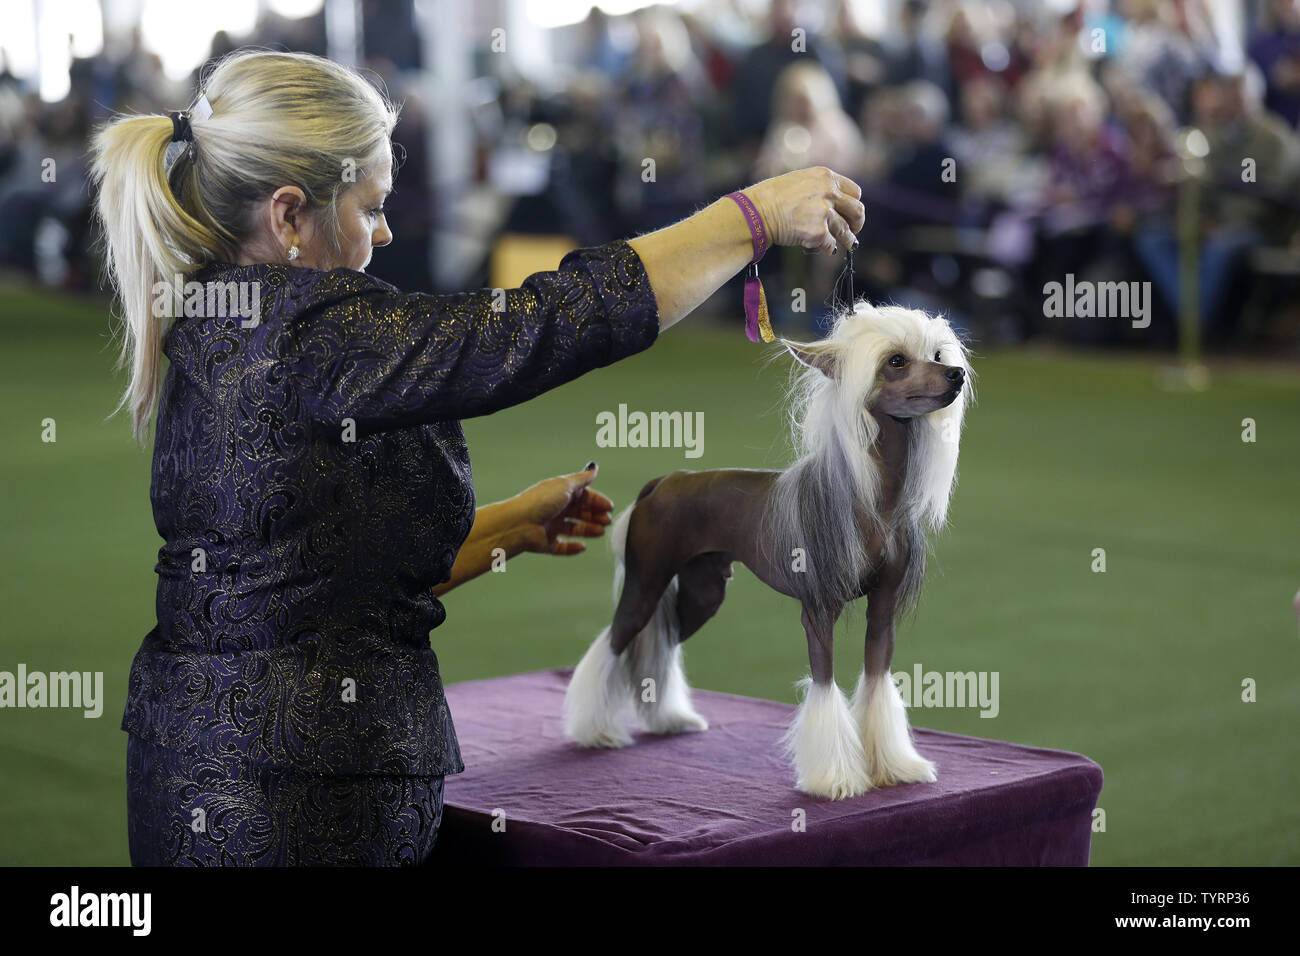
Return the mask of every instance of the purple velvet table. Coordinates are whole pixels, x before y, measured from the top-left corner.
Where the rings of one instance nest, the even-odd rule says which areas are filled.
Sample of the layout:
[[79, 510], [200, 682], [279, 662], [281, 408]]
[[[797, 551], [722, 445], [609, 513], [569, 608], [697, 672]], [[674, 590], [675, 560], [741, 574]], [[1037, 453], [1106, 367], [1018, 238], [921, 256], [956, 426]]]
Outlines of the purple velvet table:
[[[1089, 863], [1091, 815], [1102, 786], [1102, 768], [1082, 755], [916, 728], [917, 749], [938, 764], [939, 782], [882, 788], [852, 800], [830, 801], [799, 793], [777, 742], [792, 715], [792, 705], [695, 689], [695, 706], [711, 723], [707, 731], [662, 738], [637, 731], [635, 745], [619, 750], [585, 750], [562, 738], [562, 699], [571, 668], [449, 685], [446, 690], [467, 770], [446, 780], [444, 816], [432, 865], [1082, 865]], [[803, 833], [793, 826], [803, 816]]]

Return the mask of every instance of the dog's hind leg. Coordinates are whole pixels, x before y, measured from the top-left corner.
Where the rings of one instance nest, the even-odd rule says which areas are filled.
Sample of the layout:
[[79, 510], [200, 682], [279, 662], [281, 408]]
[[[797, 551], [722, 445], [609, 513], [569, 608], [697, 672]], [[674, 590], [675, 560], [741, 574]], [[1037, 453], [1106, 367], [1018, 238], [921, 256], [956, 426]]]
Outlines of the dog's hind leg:
[[637, 711], [649, 733], [668, 734], [708, 729], [707, 721], [692, 706], [689, 686], [684, 673], [677, 605], [680, 588], [679, 579], [675, 577], [668, 583], [649, 621], [628, 645], [623, 655], [624, 669], [633, 687]]
[[894, 621], [897, 584], [901, 579], [902, 569], [886, 568], [879, 581], [868, 593], [868, 620], [864, 666], [853, 695], [850, 710], [860, 735], [873, 785], [886, 786], [899, 783], [934, 782], [937, 778], [935, 764], [918, 753], [913, 742], [904, 703], [890, 672], [894, 647]]
[[[585, 746], [620, 747], [634, 742], [623, 723], [627, 712], [635, 707], [651, 732], [662, 733], [707, 729], [707, 722], [691, 706], [689, 689], [682, 669], [677, 604], [678, 585], [673, 569], [672, 543], [655, 532], [655, 520], [644, 512], [642, 501], [622, 513], [611, 528], [611, 545], [617, 558], [616, 583], [623, 582], [613, 621], [597, 638], [575, 670], [565, 696], [565, 734]], [[641, 499], [654, 490], [657, 480], [643, 488]]]
[[678, 573], [679, 590], [677, 601], [677, 610], [680, 628], [680, 638], [683, 642], [691, 636], [719, 610], [725, 598], [727, 585], [732, 577], [732, 555], [722, 552], [709, 552], [695, 556]]
[[633, 691], [623, 667], [623, 659], [612, 652], [610, 645], [610, 628], [606, 627], [589, 648], [574, 670], [565, 693], [563, 720], [565, 736], [587, 747], [624, 747], [634, 742], [626, 728], [626, 718], [630, 715], [633, 704]]
[[[633, 739], [626, 728], [626, 720], [634, 710], [634, 689], [626, 667], [626, 656], [616, 652], [612, 644], [613, 626], [603, 629], [575, 668], [567, 687], [563, 706], [564, 730], [566, 736], [587, 747], [622, 747], [632, 743]], [[625, 576], [624, 562], [630, 522], [635, 508], [634, 504], [621, 513], [610, 528], [609, 541], [616, 560], [614, 587], [616, 599]]]
[[859, 736], [844, 696], [833, 677], [833, 629], [840, 610], [813, 609], [805, 604], [802, 617], [808, 643], [811, 677], [802, 679], [797, 686], [804, 695], [792, 723], [782, 740], [796, 772], [796, 788], [809, 794], [837, 799], [855, 796], [871, 788], [870, 776]]
[[666, 734], [708, 729], [707, 720], [693, 708], [683, 665], [682, 642], [701, 627], [720, 607], [725, 597], [726, 585], [732, 575], [730, 557], [717, 551], [696, 556], [682, 566], [665, 590], [650, 621], [630, 644], [626, 653], [629, 672], [638, 677], [637, 709], [649, 732]]

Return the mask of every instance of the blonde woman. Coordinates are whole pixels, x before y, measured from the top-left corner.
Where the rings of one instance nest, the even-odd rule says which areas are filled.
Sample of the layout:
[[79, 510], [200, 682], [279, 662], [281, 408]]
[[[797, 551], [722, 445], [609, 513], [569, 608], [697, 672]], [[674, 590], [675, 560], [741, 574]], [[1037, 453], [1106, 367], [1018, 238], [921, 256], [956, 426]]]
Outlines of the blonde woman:
[[141, 441], [155, 423], [151, 497], [159, 534], [157, 622], [133, 661], [126, 707], [129, 845], [134, 864], [411, 864], [428, 859], [441, 817], [443, 777], [464, 769], [428, 633], [446, 618], [438, 596], [487, 570], [494, 551], [575, 554], [583, 544], [557, 537], [601, 535], [612, 504], [589, 486], [597, 469], [541, 481], [511, 499], [477, 508], [461, 420], [507, 408], [648, 347], [754, 257], [756, 239], [832, 252], [864, 225], [858, 186], [826, 168], [805, 169], [762, 182], [655, 233], [569, 253], [555, 271], [532, 274], [519, 288], [448, 295], [408, 294], [363, 273], [374, 249], [391, 241], [382, 206], [392, 188], [394, 107], [364, 78], [324, 59], [284, 53], [240, 52], [219, 63], [190, 112], [118, 119], [99, 132], [93, 146], [97, 204], [124, 319], [125, 408]]

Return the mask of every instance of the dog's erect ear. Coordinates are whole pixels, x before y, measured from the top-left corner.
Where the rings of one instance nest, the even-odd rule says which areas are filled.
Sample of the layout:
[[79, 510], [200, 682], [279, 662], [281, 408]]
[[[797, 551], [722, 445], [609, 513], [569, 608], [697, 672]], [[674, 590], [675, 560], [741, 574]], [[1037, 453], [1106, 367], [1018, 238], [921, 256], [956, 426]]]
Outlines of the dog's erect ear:
[[835, 351], [825, 348], [810, 348], [803, 344], [781, 339], [781, 343], [797, 361], [807, 367], [816, 368], [829, 378], [834, 379], [838, 370], [838, 366]]

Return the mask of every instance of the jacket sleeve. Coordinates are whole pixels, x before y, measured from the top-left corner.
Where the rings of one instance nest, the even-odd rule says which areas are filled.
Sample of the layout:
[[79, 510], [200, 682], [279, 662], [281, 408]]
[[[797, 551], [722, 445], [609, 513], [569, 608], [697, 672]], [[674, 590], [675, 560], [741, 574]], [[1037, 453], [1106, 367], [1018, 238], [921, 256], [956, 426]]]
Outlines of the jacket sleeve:
[[625, 240], [574, 250], [564, 257], [557, 270], [532, 274], [517, 289], [486, 289], [450, 295], [405, 294], [377, 280], [351, 286], [347, 293], [304, 311], [296, 319], [290, 369], [312, 418], [333, 423], [351, 418], [363, 429], [376, 430], [441, 420], [473, 418], [507, 408], [651, 346], [659, 334], [658, 307], [641, 259]]

